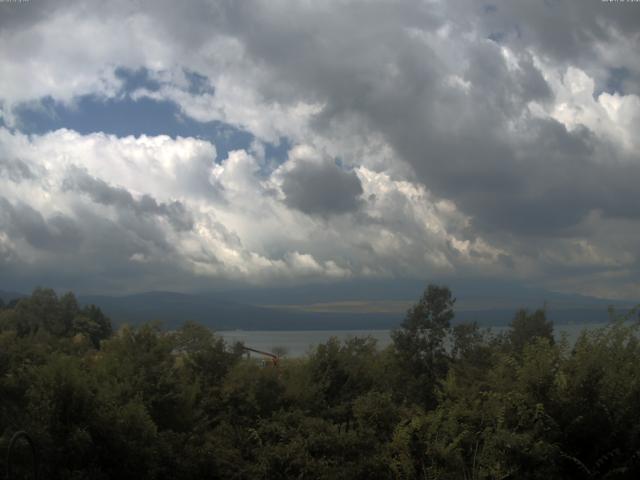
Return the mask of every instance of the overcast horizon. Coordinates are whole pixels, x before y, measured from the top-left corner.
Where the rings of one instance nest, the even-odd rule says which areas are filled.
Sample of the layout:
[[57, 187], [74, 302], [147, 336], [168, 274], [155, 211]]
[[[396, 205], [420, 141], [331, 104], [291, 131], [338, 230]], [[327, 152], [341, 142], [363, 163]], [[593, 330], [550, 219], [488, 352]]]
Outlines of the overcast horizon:
[[0, 3], [0, 290], [28, 291], [36, 285], [106, 294], [162, 290], [196, 292], [228, 288], [292, 287], [301, 285], [407, 281], [472, 282], [525, 287], [615, 299], [640, 300], [640, 3], [593, 0], [487, 1], [203, 1], [38, 1]]

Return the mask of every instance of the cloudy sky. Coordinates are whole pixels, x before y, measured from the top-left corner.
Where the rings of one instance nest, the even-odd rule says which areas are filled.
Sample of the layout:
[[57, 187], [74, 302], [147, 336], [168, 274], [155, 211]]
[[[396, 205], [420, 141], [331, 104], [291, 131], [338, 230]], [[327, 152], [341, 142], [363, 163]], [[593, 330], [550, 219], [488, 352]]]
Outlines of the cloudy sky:
[[258, 1], [44, 1], [0, 2], [0, 289], [27, 290], [38, 284], [87, 292], [128, 292], [164, 289], [196, 292], [230, 285], [283, 286], [308, 283], [408, 279], [500, 281], [607, 297], [638, 298], [640, 281], [640, 3], [593, 0]]

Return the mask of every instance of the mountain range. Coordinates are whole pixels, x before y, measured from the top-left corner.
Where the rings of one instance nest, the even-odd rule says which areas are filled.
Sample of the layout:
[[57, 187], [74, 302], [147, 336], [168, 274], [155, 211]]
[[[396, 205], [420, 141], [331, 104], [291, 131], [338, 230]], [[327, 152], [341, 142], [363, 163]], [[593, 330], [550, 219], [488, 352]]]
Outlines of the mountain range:
[[[121, 295], [78, 295], [81, 305], [96, 304], [117, 324], [127, 323], [134, 324], [151, 321], [159, 321], [167, 328], [175, 328], [185, 321], [196, 321], [217, 330], [328, 330], [383, 329], [398, 327], [410, 306], [415, 303], [424, 287], [422, 282], [414, 281], [390, 285], [383, 282], [361, 282], [345, 283], [338, 287], [332, 284], [299, 286], [286, 288], [248, 288], [215, 292], [185, 293], [156, 291]], [[623, 312], [633, 307], [636, 302], [604, 299], [580, 295], [559, 293], [504, 284], [476, 284], [469, 282], [451, 286], [457, 297], [455, 322], [475, 321], [484, 326], [499, 326], [508, 324], [518, 308], [534, 309], [546, 306], [548, 317], [557, 324], [606, 322], [609, 318], [608, 307], [612, 306]], [[5, 302], [25, 295], [17, 292], [0, 291], [0, 296]]]

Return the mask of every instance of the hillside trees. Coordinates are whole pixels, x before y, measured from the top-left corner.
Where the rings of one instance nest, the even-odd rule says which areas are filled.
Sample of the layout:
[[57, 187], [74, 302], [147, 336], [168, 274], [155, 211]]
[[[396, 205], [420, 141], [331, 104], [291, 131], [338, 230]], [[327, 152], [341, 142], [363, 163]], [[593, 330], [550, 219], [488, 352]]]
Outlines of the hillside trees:
[[42, 461], [42, 477], [54, 479], [161, 478], [280, 479], [492, 479], [501, 478], [552, 479], [637, 478], [640, 470], [640, 324], [623, 319], [582, 334], [574, 344], [551, 338], [552, 326], [543, 313], [518, 312], [505, 335], [494, 335], [473, 324], [452, 325], [454, 299], [446, 287], [430, 286], [411, 310], [388, 348], [380, 350], [372, 338], [333, 339], [316, 347], [307, 357], [282, 359], [277, 369], [243, 357], [241, 347], [229, 344], [205, 327], [189, 322], [176, 331], [165, 331], [157, 324], [120, 327], [117, 331], [88, 329], [85, 322], [106, 326], [111, 324], [103, 314], [78, 306], [74, 296], [41, 291], [0, 312], [0, 453], [6, 452], [7, 442], [15, 430], [26, 429], [36, 439]]
[[18, 337], [23, 337], [37, 334], [41, 332], [54, 338], [69, 338], [79, 335], [86, 337], [98, 348], [100, 341], [109, 337], [112, 332], [111, 322], [98, 307], [91, 305], [81, 308], [72, 292], [67, 293], [58, 298], [57, 294], [51, 289], [37, 288], [30, 297], [18, 300], [10, 309], [4, 309], [0, 314], [0, 328], [15, 331]]

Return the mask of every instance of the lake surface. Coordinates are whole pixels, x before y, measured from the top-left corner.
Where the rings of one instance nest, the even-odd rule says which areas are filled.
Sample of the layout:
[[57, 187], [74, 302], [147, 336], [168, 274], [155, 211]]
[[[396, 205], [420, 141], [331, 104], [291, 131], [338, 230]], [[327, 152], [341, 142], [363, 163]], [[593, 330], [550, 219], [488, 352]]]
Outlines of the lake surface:
[[[300, 357], [307, 354], [318, 345], [327, 341], [332, 337], [336, 337], [341, 340], [356, 337], [365, 337], [369, 336], [375, 339], [379, 348], [384, 348], [391, 343], [390, 330], [320, 330], [298, 331], [236, 331], [217, 331], [216, 333], [224, 338], [226, 342], [231, 343], [239, 341], [244, 343], [247, 347], [270, 352], [276, 347], [284, 347], [289, 357]], [[570, 342], [575, 341], [582, 330], [603, 327], [605, 323], [597, 324], [591, 323], [589, 324], [579, 324], [559, 325], [555, 326], [555, 334], [558, 339], [565, 332]], [[491, 327], [491, 332], [500, 333], [509, 327]]]

